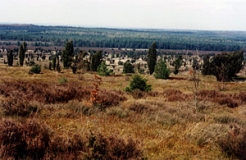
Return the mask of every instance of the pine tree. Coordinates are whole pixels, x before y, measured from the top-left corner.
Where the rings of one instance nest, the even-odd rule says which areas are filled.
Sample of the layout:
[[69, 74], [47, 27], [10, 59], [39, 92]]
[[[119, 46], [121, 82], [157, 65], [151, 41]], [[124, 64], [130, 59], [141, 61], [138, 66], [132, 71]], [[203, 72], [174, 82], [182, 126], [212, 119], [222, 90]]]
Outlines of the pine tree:
[[56, 70], [56, 55], [52, 60], [53, 69]]
[[154, 41], [151, 47], [150, 47], [148, 52], [147, 59], [148, 66], [149, 70], [149, 73], [152, 75], [154, 71], [156, 63], [157, 57], [156, 44]]
[[208, 55], [204, 57], [203, 61], [202, 70], [202, 74], [204, 75], [208, 75], [210, 71], [209, 72], [210, 68], [210, 56]]
[[180, 56], [175, 60], [174, 65], [174, 72], [172, 73], [177, 74], [178, 74], [179, 70], [179, 69], [182, 65], [182, 56]]
[[61, 71], [60, 63], [59, 60], [59, 56], [58, 58], [56, 68], [56, 69], [58, 72], [59, 74]]
[[11, 51], [8, 51], [7, 56], [8, 61], [8, 65], [11, 66], [13, 65], [13, 50], [9, 50]]
[[102, 56], [102, 52], [100, 51], [98, 51], [98, 52], [92, 55], [91, 56], [91, 70], [93, 71], [97, 71], [98, 67], [101, 63]]
[[146, 91], [150, 91], [152, 90], [151, 85], [150, 85], [146, 83], [147, 81], [148, 80], [143, 78], [139, 75], [134, 75], [131, 82], [130, 81], [130, 86], [125, 89], [127, 92], [132, 92], [134, 90]]
[[23, 66], [24, 59], [25, 55], [25, 53], [23, 45], [20, 45], [19, 52], [19, 62], [20, 66]]
[[166, 63], [162, 60], [159, 60], [155, 67], [154, 77], [157, 79], [167, 79], [169, 77], [170, 71], [167, 67]]
[[49, 62], [49, 70], [53, 69], [52, 68], [52, 64], [53, 63]]
[[68, 43], [67, 41], [65, 48], [62, 53], [62, 60], [64, 68], [67, 68], [71, 66], [73, 57], [74, 56], [74, 52], [73, 41], [69, 41]]
[[100, 76], [109, 76], [110, 75], [110, 71], [109, 71], [105, 62], [106, 61], [102, 61], [102, 62], [98, 67], [97, 71]]
[[125, 62], [127, 63], [124, 63], [123, 73], [134, 73], [134, 69], [133, 71], [134, 68], [133, 65], [129, 62]]

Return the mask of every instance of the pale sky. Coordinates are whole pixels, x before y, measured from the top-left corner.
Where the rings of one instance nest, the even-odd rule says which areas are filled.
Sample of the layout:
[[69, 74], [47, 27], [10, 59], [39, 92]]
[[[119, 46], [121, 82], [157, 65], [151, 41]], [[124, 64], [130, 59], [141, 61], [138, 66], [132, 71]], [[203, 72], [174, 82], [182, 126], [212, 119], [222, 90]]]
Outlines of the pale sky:
[[0, 23], [19, 23], [34, 24], [57, 25], [64, 25], [90, 27], [137, 28], [168, 29], [185, 29], [208, 30], [242, 30], [246, 31], [246, 0], [0, 0]]

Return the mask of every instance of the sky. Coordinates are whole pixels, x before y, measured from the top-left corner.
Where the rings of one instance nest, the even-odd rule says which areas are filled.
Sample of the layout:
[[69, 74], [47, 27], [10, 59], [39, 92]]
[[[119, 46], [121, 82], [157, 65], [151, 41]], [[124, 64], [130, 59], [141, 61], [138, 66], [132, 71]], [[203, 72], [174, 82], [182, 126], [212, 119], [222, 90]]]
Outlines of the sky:
[[0, 6], [0, 23], [18, 23], [31, 24], [54, 25], [63, 25], [89, 27], [125, 28], [161, 29], [178, 29], [201, 30], [235, 30], [246, 31], [246, 0], [1, 0]]

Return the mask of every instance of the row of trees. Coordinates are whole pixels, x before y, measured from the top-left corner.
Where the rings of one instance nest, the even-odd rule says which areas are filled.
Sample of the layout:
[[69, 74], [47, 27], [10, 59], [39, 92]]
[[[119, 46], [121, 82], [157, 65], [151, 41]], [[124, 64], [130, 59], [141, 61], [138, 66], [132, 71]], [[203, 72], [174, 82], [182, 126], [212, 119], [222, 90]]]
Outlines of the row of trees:
[[154, 73], [155, 78], [160, 79], [167, 79], [169, 77], [170, 71], [167, 67], [166, 63], [162, 60], [159, 60], [157, 64], [157, 57], [156, 44], [154, 41], [152, 45], [149, 49], [147, 56], [147, 62], [149, 70], [149, 73], [152, 75]]
[[246, 37], [245, 33], [239, 32], [230, 32], [208, 31], [177, 31], [155, 30], [136, 30], [118, 29], [96, 28], [90, 28], [49, 26], [34, 26], [36, 25], [28, 26], [5, 26], [0, 26], [0, 35], [1, 39], [0, 44], [6, 45], [13, 44], [12, 40], [17, 42], [14, 43], [19, 46], [20, 42], [24, 40], [30, 42], [31, 45], [36, 46], [63, 46], [69, 39], [73, 39], [73, 43], [74, 47], [90, 47], [113, 48], [143, 48], [145, 49], [149, 47], [154, 39], [156, 40], [156, 44], [158, 49], [165, 49], [194, 50], [197, 48], [198, 50], [215, 51], [231, 51], [238, 50], [246, 46]]
[[[192, 67], [196, 70], [200, 68], [203, 75], [214, 75], [218, 81], [231, 81], [234, 76], [241, 70], [243, 66], [244, 56], [243, 51], [234, 51], [236, 52], [218, 54], [212, 57], [208, 55], [204, 57], [202, 66], [199, 66], [198, 62], [194, 60]], [[64, 68], [69, 68], [70, 66], [75, 74], [78, 69], [84, 69], [93, 71], [97, 71], [101, 75], [109, 75], [110, 73], [106, 65], [102, 60], [103, 56], [102, 55], [102, 50], [91, 54], [89, 59], [85, 59], [87, 52], [82, 51], [78, 54], [75, 55], [74, 50], [73, 41], [68, 41], [65, 46], [64, 50], [62, 51], [61, 58]], [[147, 61], [149, 72], [152, 76], [153, 72], [156, 79], [165, 79], [169, 77], [170, 71], [165, 62], [166, 61], [160, 60], [157, 63], [157, 57], [156, 44], [157, 43], [153, 42], [147, 53]], [[26, 50], [27, 52], [27, 43], [20, 44], [19, 51], [19, 65], [23, 66], [25, 55]], [[124, 63], [123, 73], [134, 73], [134, 66], [129, 62]], [[178, 58], [174, 62], [174, 69], [173, 73], [177, 74], [182, 63], [182, 56], [178, 56]], [[13, 50], [9, 50], [7, 54], [8, 63], [9, 67], [13, 65]], [[56, 55], [53, 59], [53, 68], [60, 71], [60, 67], [59, 60]]]
[[[24, 63], [25, 53], [27, 50], [27, 44], [25, 41], [24, 43], [20, 45], [19, 51], [18, 56], [19, 54], [19, 65], [22, 66], [23, 66]], [[13, 50], [8, 50], [7, 53], [7, 62], [9, 66], [12, 66], [13, 65], [13, 61], [14, 57]]]
[[[208, 55], [204, 58], [202, 66], [199, 66], [198, 61], [194, 58], [193, 61], [192, 68], [195, 70], [199, 70], [201, 67], [201, 71], [203, 75], [214, 75], [217, 79], [219, 81], [231, 81], [233, 77], [235, 77], [238, 72], [243, 68], [244, 56], [242, 49], [241, 51], [236, 51], [229, 53], [223, 52], [225, 53], [218, 54], [212, 57], [211, 59], [209, 55]], [[161, 79], [165, 79], [169, 77], [170, 71], [163, 60], [159, 60], [157, 64], [156, 63], [156, 44], [155, 41], [149, 49], [147, 57], [149, 72], [151, 75], [155, 72], [154, 76], [157, 78]], [[178, 56], [178, 57], [174, 62], [174, 74], [178, 74], [180, 68], [182, 64], [182, 56]]]

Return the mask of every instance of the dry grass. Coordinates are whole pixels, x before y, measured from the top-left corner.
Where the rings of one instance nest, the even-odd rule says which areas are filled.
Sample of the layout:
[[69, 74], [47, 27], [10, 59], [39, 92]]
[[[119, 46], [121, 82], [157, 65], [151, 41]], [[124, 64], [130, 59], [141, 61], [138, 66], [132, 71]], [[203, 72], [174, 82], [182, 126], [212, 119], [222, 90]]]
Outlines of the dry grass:
[[[245, 91], [246, 86], [244, 82], [225, 83], [224, 90], [220, 92], [219, 83], [211, 76], [201, 77], [198, 95], [198, 106], [195, 106], [194, 97], [194, 83], [189, 80], [189, 73], [181, 73], [168, 80], [157, 80], [148, 75], [143, 75], [152, 86], [153, 91], [148, 93], [137, 91], [129, 95], [122, 90], [130, 84], [125, 75], [119, 76], [102, 77], [102, 83], [99, 87], [97, 104], [92, 104], [90, 100], [94, 81], [94, 73], [83, 73], [82, 77], [75, 74], [70, 70], [64, 70], [60, 73], [43, 69], [42, 74], [34, 75], [28, 74], [29, 67], [8, 67], [0, 64], [1, 77], [0, 82], [0, 114], [2, 118], [0, 123], [1, 130], [5, 128], [7, 122], [16, 127], [16, 136], [22, 136], [22, 129], [32, 124], [41, 125], [41, 131], [50, 137], [48, 146], [31, 145], [33, 141], [39, 142], [42, 133], [36, 135], [36, 139], [29, 138], [27, 142], [23, 140], [23, 144], [31, 146], [30, 148], [44, 150], [40, 155], [30, 155], [31, 150], [25, 149], [26, 155], [20, 156], [38, 156], [44, 159], [53, 153], [53, 159], [64, 157], [68, 159], [87, 159], [103, 157], [109, 159], [138, 159], [143, 158], [154, 159], [221, 159], [240, 158], [239, 150], [245, 148], [237, 148], [230, 143], [232, 139], [230, 126], [240, 126], [241, 132], [235, 138], [238, 144], [244, 141], [243, 137], [246, 123], [246, 112], [245, 107], [246, 95]], [[1, 151], [6, 151], [9, 146], [1, 145]], [[11, 154], [15, 155], [17, 151], [12, 149]], [[114, 157], [112, 153], [117, 153], [118, 157]], [[1, 132], [1, 136], [5, 135]]]

